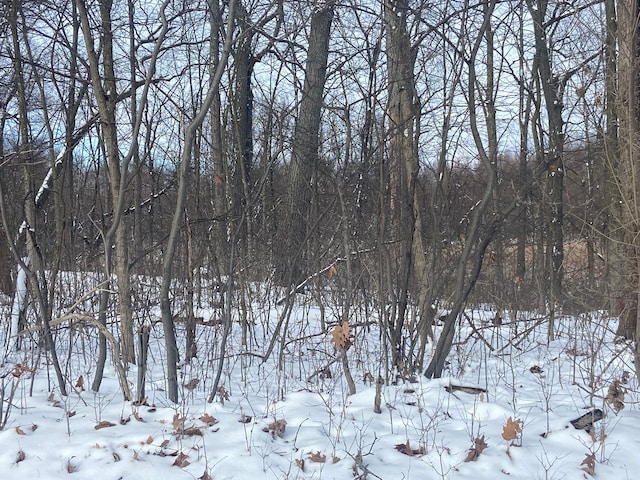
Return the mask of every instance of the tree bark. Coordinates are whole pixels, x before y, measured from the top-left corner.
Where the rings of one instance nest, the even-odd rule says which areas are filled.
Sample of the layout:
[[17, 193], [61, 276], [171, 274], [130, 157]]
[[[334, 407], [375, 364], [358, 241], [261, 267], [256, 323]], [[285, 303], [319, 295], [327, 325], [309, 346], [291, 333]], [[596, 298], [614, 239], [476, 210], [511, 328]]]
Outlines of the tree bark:
[[539, 155], [543, 162], [546, 173], [546, 197], [544, 207], [548, 233], [547, 244], [547, 258], [550, 273], [548, 299], [551, 310], [549, 324], [549, 341], [554, 339], [554, 317], [556, 310], [562, 309], [563, 297], [564, 228], [564, 138], [563, 101], [564, 89], [570, 75], [560, 75], [553, 72], [552, 58], [549, 49], [549, 42], [546, 27], [548, 0], [527, 0], [527, 5], [533, 21], [535, 42], [535, 67], [544, 101], [548, 124], [547, 145]]
[[[413, 242], [416, 224], [416, 213], [414, 209], [416, 182], [419, 168], [416, 139], [416, 101], [414, 69], [415, 59], [415, 50], [411, 44], [407, 24], [407, 16], [409, 9], [409, 0], [386, 0], [384, 6], [384, 18], [386, 28], [388, 77], [389, 165], [390, 198], [389, 213], [392, 241], [396, 244], [392, 254], [391, 273], [394, 292], [390, 292], [396, 303], [395, 316], [388, 321], [388, 331], [392, 352], [392, 365], [405, 374], [405, 355], [403, 341], [403, 332], [408, 303], [410, 282], [414, 260], [414, 247], [422, 256], [423, 246]], [[415, 242], [423, 243], [420, 234]], [[418, 262], [418, 266], [424, 267], [423, 262]]]
[[309, 37], [303, 89], [294, 132], [291, 160], [291, 194], [289, 202], [287, 225], [285, 229], [287, 236], [283, 244], [285, 248], [280, 253], [280, 261], [284, 264], [279, 273], [281, 282], [288, 285], [296, 285], [306, 276], [308, 257], [307, 253], [308, 239], [311, 229], [309, 218], [312, 198], [312, 181], [318, 162], [320, 125], [324, 94], [331, 28], [336, 0], [325, 0], [315, 7], [311, 16], [311, 24]]
[[[126, 364], [135, 360], [128, 248], [127, 226], [123, 214], [127, 180], [128, 161], [121, 163], [121, 156], [118, 143], [118, 133], [115, 112], [118, 97], [114, 62], [112, 22], [111, 16], [112, 0], [106, 0], [100, 3], [100, 12], [101, 29], [100, 44], [102, 52], [102, 60], [101, 65], [93, 44], [94, 41], [84, 0], [77, 0], [77, 4], [85, 43], [88, 55], [90, 76], [101, 121], [101, 138], [105, 147], [111, 203], [113, 214], [112, 223], [107, 232], [104, 232], [105, 262], [110, 256], [105, 252], [114, 246], [113, 264], [118, 290], [118, 307], [121, 327], [122, 361]], [[110, 265], [105, 265], [107, 278], [111, 275]]]
[[622, 309], [620, 333], [634, 339], [634, 351], [636, 370], [636, 375], [640, 380], [640, 319], [638, 315], [638, 304], [640, 292], [640, 242], [638, 238], [640, 233], [640, 193], [638, 158], [640, 158], [640, 96], [638, 92], [640, 85], [639, 73], [640, 53], [638, 27], [638, 20], [640, 16], [640, 7], [636, 0], [620, 0], [617, 5], [618, 21], [618, 43], [619, 59], [618, 66], [617, 113], [619, 121], [619, 162], [617, 175], [622, 201], [620, 218], [624, 239], [624, 267], [622, 281], [625, 307]]

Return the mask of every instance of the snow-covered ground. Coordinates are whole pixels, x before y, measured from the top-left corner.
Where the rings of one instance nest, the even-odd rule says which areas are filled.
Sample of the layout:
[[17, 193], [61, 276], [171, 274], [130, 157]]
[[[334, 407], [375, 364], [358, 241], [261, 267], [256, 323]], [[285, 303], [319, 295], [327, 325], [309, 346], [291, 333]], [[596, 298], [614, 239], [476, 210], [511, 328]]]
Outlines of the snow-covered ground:
[[[320, 311], [315, 305], [300, 303], [283, 329], [285, 336], [265, 363], [259, 356], [265, 352], [283, 308], [267, 301], [254, 305], [247, 314], [249, 325], [246, 347], [241, 344], [241, 327], [235, 322], [227, 349], [220, 390], [213, 403], [207, 403], [221, 355], [217, 350], [223, 329], [220, 324], [198, 327], [199, 357], [179, 370], [182, 402], [174, 406], [165, 396], [162, 325], [152, 327], [146, 406], [123, 401], [113, 369], [110, 365], [99, 393], [90, 391], [96, 352], [95, 331], [61, 328], [57, 332], [60, 360], [74, 388], [66, 398], [57, 391], [53, 369], [28, 341], [25, 350], [9, 357], [2, 367], [4, 399], [1, 409], [6, 425], [0, 433], [0, 479], [69, 478], [110, 480], [129, 479], [386, 479], [585, 479], [593, 475], [602, 479], [640, 479], [638, 390], [629, 345], [614, 340], [615, 322], [598, 313], [557, 320], [555, 341], [547, 343], [547, 325], [521, 313], [517, 321], [507, 318], [500, 327], [491, 324], [492, 312], [468, 311], [474, 328], [467, 321], [461, 324], [444, 379], [416, 378], [381, 387], [381, 413], [374, 413], [377, 377], [385, 374], [379, 331], [375, 325], [352, 326], [353, 344], [347, 355], [358, 393], [349, 396], [341, 362], [332, 362], [336, 355], [330, 337], [321, 330]], [[595, 407], [605, 412], [590, 433], [574, 428], [570, 422]], [[208, 320], [220, 314], [206, 309], [198, 313]], [[136, 366], [130, 366], [130, 382], [135, 386]]]

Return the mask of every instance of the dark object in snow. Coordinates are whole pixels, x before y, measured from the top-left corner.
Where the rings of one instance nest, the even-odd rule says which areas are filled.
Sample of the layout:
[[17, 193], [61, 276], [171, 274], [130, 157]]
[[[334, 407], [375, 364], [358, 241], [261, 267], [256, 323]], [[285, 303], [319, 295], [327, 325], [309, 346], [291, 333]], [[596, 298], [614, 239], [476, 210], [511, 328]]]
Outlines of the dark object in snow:
[[443, 388], [449, 393], [453, 393], [457, 391], [463, 392], [469, 394], [473, 394], [478, 395], [481, 393], [485, 393], [488, 391], [483, 388], [477, 387], [458, 385], [448, 385]]
[[577, 418], [578, 419], [571, 420], [571, 424], [578, 430], [584, 430], [588, 433], [591, 433], [595, 423], [603, 418], [603, 411], [599, 409], [595, 409]]

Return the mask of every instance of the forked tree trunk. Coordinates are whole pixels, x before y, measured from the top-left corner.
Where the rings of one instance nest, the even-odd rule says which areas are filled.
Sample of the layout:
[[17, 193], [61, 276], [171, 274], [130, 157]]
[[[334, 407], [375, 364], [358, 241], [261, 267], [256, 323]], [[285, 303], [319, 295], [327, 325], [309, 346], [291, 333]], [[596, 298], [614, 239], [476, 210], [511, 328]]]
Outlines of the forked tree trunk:
[[[464, 246], [456, 267], [455, 289], [452, 298], [452, 306], [444, 321], [444, 325], [431, 360], [424, 373], [427, 378], [441, 378], [445, 365], [446, 359], [452, 347], [459, 316], [469, 295], [472, 291], [480, 274], [486, 250], [493, 240], [501, 222], [502, 215], [495, 212], [490, 221], [483, 223], [483, 217], [495, 199], [494, 193], [496, 186], [496, 166], [491, 157], [491, 141], [488, 150], [485, 148], [477, 121], [480, 115], [476, 110], [476, 91], [478, 87], [475, 66], [483, 39], [491, 40], [491, 36], [486, 34], [491, 28], [491, 18], [496, 4], [496, 0], [488, 0], [483, 5], [484, 20], [470, 51], [467, 63], [468, 69], [468, 104], [471, 131], [480, 159], [487, 173], [486, 186], [482, 196], [471, 214], [470, 224], [466, 232]], [[495, 125], [495, 119], [485, 119], [488, 125]], [[486, 110], [491, 115], [490, 108]]]
[[[77, 0], [77, 4], [85, 43], [88, 53], [90, 76], [101, 121], [101, 139], [105, 146], [111, 205], [113, 211], [112, 224], [104, 235], [105, 259], [105, 274], [108, 279], [112, 271], [107, 251], [114, 247], [113, 270], [116, 275], [118, 291], [118, 305], [121, 329], [122, 360], [126, 364], [135, 360], [129, 267], [127, 228], [123, 216], [127, 166], [121, 164], [121, 156], [118, 143], [118, 135], [115, 111], [118, 99], [114, 62], [112, 22], [111, 15], [112, 1], [108, 0], [100, 3], [101, 36], [102, 62], [94, 49], [92, 32], [85, 3], [81, 0]], [[94, 385], [99, 385], [99, 379], [95, 378]]]

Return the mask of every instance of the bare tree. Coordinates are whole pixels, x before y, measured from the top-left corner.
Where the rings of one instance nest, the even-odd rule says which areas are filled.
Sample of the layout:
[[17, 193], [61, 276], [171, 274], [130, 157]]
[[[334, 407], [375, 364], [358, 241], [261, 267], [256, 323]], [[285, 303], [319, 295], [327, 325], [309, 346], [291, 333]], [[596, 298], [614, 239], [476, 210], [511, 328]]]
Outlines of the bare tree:
[[[638, 193], [638, 156], [640, 152], [640, 122], [639, 118], [640, 108], [638, 91], [639, 83], [637, 72], [640, 59], [638, 20], [640, 13], [640, 7], [637, 2], [621, 0], [617, 2], [618, 26], [618, 82], [616, 107], [619, 124], [619, 162], [617, 170], [617, 178], [620, 197], [623, 201], [621, 212], [621, 226], [623, 230], [625, 258], [623, 276], [624, 290], [630, 293], [629, 304], [624, 316], [628, 316], [624, 334], [633, 331], [635, 360], [636, 365], [640, 365], [640, 319], [637, 306], [640, 293], [640, 249], [638, 233], [640, 229], [640, 197]], [[640, 379], [640, 369], [636, 367], [636, 376]]]
[[167, 245], [164, 255], [162, 270], [162, 282], [160, 292], [160, 303], [167, 356], [167, 371], [168, 393], [169, 399], [174, 402], [178, 402], [177, 364], [178, 356], [169, 292], [173, 274], [173, 266], [176, 247], [184, 219], [184, 209], [186, 198], [191, 164], [196, 133], [204, 121], [217, 95], [219, 84], [230, 54], [233, 43], [233, 38], [236, 9], [236, 0], [230, 0], [227, 16], [227, 26], [221, 55], [210, 80], [207, 93], [196, 113], [187, 126], [185, 130], [184, 146], [178, 167], [178, 192]]
[[[113, 262], [118, 286], [118, 300], [121, 329], [122, 352], [124, 364], [135, 361], [133, 330], [133, 319], [131, 307], [131, 293], [128, 246], [129, 242], [127, 225], [123, 217], [125, 197], [128, 183], [128, 167], [131, 160], [131, 155], [123, 160], [120, 152], [116, 119], [117, 91], [118, 86], [116, 80], [113, 33], [112, 10], [113, 4], [111, 0], [100, 3], [99, 16], [101, 23], [99, 49], [101, 57], [95, 47], [94, 30], [90, 23], [86, 5], [83, 0], [77, 0], [77, 7], [83, 34], [93, 91], [101, 121], [101, 139], [104, 143], [109, 179], [109, 184], [113, 214], [112, 223], [103, 235], [105, 258], [105, 274], [108, 279], [111, 274], [111, 247], [115, 246]], [[93, 387], [97, 391], [100, 383], [97, 375]], [[107, 296], [105, 289], [102, 295]]]
[[[381, 235], [385, 234], [387, 221], [393, 246], [387, 256], [388, 288], [384, 295], [392, 297], [392, 312], [385, 321], [386, 332], [389, 336], [393, 366], [404, 372], [405, 368], [404, 359], [403, 332], [405, 323], [414, 255], [414, 238], [416, 223], [416, 213], [414, 209], [416, 182], [419, 169], [416, 145], [416, 93], [414, 73], [416, 47], [411, 45], [407, 22], [407, 16], [409, 12], [409, 2], [405, 0], [394, 1], [389, 0], [384, 3], [384, 16], [387, 44], [386, 52], [388, 76], [388, 106], [387, 111], [389, 123], [389, 174], [390, 202], [388, 211], [382, 211], [380, 229]], [[379, 242], [379, 249], [387, 249], [385, 237], [383, 241]], [[420, 245], [418, 252], [422, 250]]]
[[[61, 394], [66, 395], [66, 382], [60, 366], [53, 336], [50, 326], [51, 316], [51, 303], [47, 293], [47, 282], [39, 244], [36, 212], [37, 194], [32, 173], [32, 169], [36, 159], [33, 151], [34, 143], [30, 133], [30, 124], [28, 115], [27, 86], [24, 57], [19, 31], [27, 26], [19, 20], [24, 18], [21, 14], [21, 2], [10, 0], [7, 10], [13, 50], [13, 66], [16, 77], [16, 86], [18, 110], [18, 131], [17, 156], [23, 164], [23, 179], [25, 191], [24, 203], [25, 219], [19, 230], [20, 238], [24, 239], [26, 246], [26, 258], [20, 255], [14, 242], [9, 241], [9, 248], [16, 262], [26, 274], [30, 290], [36, 301], [45, 343], [56, 374]], [[8, 228], [7, 212], [5, 204], [6, 186], [0, 181], [0, 213], [2, 221], [2, 228], [5, 232]]]
[[285, 229], [288, 234], [283, 255], [286, 265], [280, 273], [283, 282], [288, 285], [296, 285], [302, 280], [307, 272], [307, 256], [308, 240], [312, 230], [313, 219], [309, 218], [312, 196], [312, 186], [318, 162], [319, 136], [328, 58], [331, 28], [336, 0], [323, 0], [317, 2], [312, 11], [305, 70], [304, 84], [297, 116], [291, 154], [291, 192], [289, 200], [288, 216]]
[[[497, 3], [495, 0], [489, 0], [482, 3], [481, 22], [476, 36], [471, 44], [465, 61], [468, 73], [467, 98], [471, 131], [482, 164], [486, 170], [486, 185], [480, 200], [474, 205], [461, 253], [456, 266], [455, 288], [452, 297], [452, 306], [445, 319], [443, 327], [431, 360], [424, 373], [427, 378], [439, 378], [442, 374], [447, 356], [452, 346], [459, 315], [480, 274], [486, 249], [494, 238], [504, 212], [494, 212], [493, 218], [487, 222], [483, 215], [490, 210], [493, 203], [497, 180], [495, 159], [491, 157], [494, 143], [492, 130], [495, 126], [495, 110], [488, 107], [485, 111], [488, 132], [488, 150], [484, 144], [477, 121], [479, 117], [476, 97], [478, 88], [476, 66], [479, 51], [484, 42], [492, 41], [491, 30], [493, 13]], [[488, 76], [486, 94], [490, 102], [495, 93], [491, 75]]]

